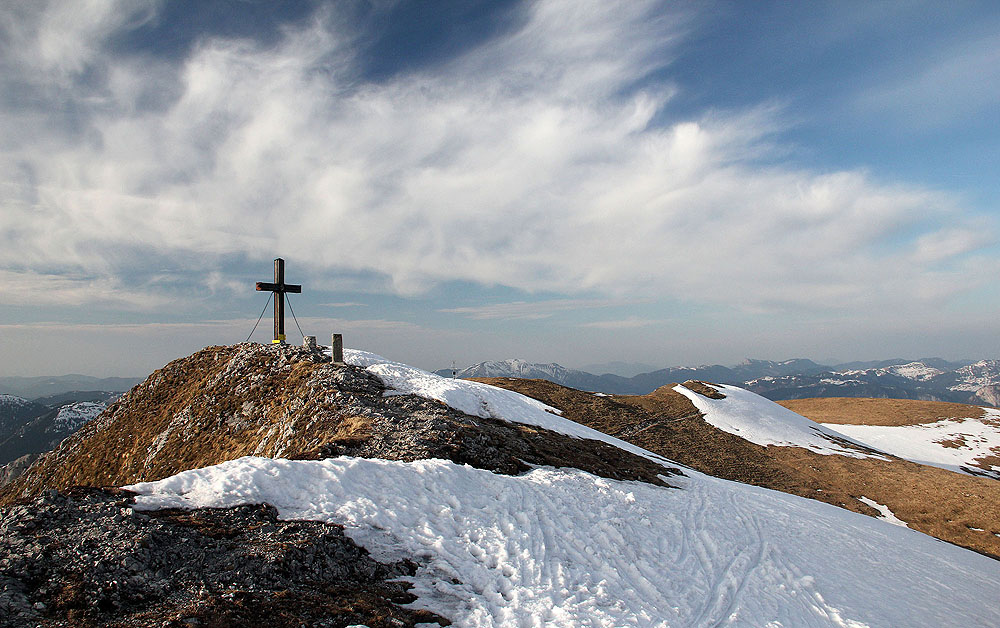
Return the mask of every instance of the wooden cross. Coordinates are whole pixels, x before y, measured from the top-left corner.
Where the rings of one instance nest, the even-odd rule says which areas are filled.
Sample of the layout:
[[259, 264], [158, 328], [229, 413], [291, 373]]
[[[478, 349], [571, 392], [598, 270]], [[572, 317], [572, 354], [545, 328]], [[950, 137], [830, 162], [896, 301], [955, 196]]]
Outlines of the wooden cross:
[[285, 339], [284, 326], [284, 293], [301, 293], [302, 285], [284, 284], [284, 260], [278, 257], [274, 262], [274, 283], [256, 282], [256, 291], [270, 291], [274, 293], [274, 336], [273, 343], [284, 343]]

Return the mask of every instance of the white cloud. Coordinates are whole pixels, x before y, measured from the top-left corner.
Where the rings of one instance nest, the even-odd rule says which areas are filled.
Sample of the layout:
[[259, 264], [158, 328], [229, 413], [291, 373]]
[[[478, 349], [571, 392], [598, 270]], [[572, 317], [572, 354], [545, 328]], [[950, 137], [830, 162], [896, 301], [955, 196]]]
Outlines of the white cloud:
[[917, 240], [913, 258], [920, 262], [934, 262], [961, 256], [966, 253], [980, 249], [992, 243], [994, 239], [988, 232], [980, 231], [967, 228], [956, 228], [954, 229], [944, 229], [921, 236]]
[[111, 277], [102, 277], [38, 273], [30, 270], [14, 272], [0, 268], [0, 283], [3, 287], [0, 303], [7, 305], [67, 305], [74, 306], [98, 302], [104, 305], [139, 311], [149, 311], [170, 304], [170, 299], [148, 288], [138, 287], [124, 289], [120, 282]]
[[440, 309], [439, 312], [464, 315], [476, 320], [492, 320], [496, 319], [513, 320], [517, 319], [530, 320], [538, 320], [548, 318], [559, 312], [626, 305], [626, 302], [600, 299], [556, 299], [552, 300], [530, 302], [522, 301], [487, 305]]
[[[57, 267], [66, 275], [97, 276], [111, 286], [137, 256], [119, 259], [111, 253], [132, 246], [200, 267], [234, 254], [264, 260], [279, 254], [318, 273], [332, 270], [383, 275], [397, 293], [414, 294], [440, 281], [460, 280], [561, 294], [602, 293], [618, 299], [656, 296], [737, 304], [749, 310], [773, 307], [882, 307], [973, 285], [957, 274], [928, 275], [928, 263], [940, 269], [971, 248], [936, 245], [963, 229], [963, 217], [948, 197], [924, 189], [878, 183], [861, 171], [822, 173], [760, 163], [781, 124], [779, 111], [763, 109], [680, 118], [670, 115], [670, 99], [677, 86], [646, 82], [651, 72], [668, 64], [688, 18], [659, 3], [547, 0], [531, 4], [525, 25], [439, 66], [370, 83], [357, 74], [353, 35], [326, 13], [266, 48], [245, 40], [206, 39], [178, 65], [145, 65], [101, 53], [100, 39], [126, 23], [109, 10], [95, 11], [61, 49], [49, 43], [54, 27], [37, 31], [36, 49], [50, 49], [47, 78], [54, 86], [78, 68], [74, 55], [107, 68], [99, 102], [75, 100], [75, 129], [49, 128], [32, 111], [18, 110], [0, 118], [0, 138], [22, 137], [27, 127], [38, 141], [9, 143], [0, 153], [0, 185], [12, 192], [0, 201], [0, 268], [26, 277]], [[71, 282], [48, 293], [71, 302], [88, 293]], [[153, 93], [174, 97], [145, 110], [139, 103]], [[209, 279], [216, 289], [230, 287], [224, 276]], [[22, 75], [39, 69], [21, 65]]]
[[635, 329], [660, 324], [664, 321], [662, 321], [631, 316], [626, 318], [617, 320], [598, 321], [580, 324], [579, 327], [602, 329], [618, 330], [625, 329]]
[[15, 60], [30, 71], [44, 73], [44, 79], [56, 87], [67, 87], [73, 82], [73, 78], [99, 59], [106, 39], [122, 28], [134, 28], [152, 19], [160, 0], [74, 0], [73, 2], [53, 1], [48, 2], [8, 3], [0, 14], [0, 32], [4, 43], [0, 43], [5, 58]]
[[[0, 375], [46, 375], [70, 373], [84, 373], [102, 376], [142, 376], [172, 360], [192, 353], [208, 345], [231, 344], [244, 341], [256, 321], [249, 319], [208, 320], [191, 323], [132, 323], [82, 324], [59, 322], [0, 324], [0, 355], [13, 357], [0, 362]], [[329, 344], [330, 332], [343, 333], [346, 346], [367, 348], [415, 364], [422, 364], [420, 357], [430, 355], [439, 360], [448, 351], [442, 348], [469, 344], [469, 336], [457, 331], [426, 329], [409, 322], [382, 319], [354, 320], [306, 317], [298, 320], [306, 334], [315, 335], [321, 344]], [[268, 343], [272, 335], [269, 321], [265, 320], [253, 335], [253, 341]], [[292, 320], [286, 320], [286, 333], [291, 344], [298, 344], [298, 335]], [[434, 361], [422, 365], [436, 369], [441, 365]]]

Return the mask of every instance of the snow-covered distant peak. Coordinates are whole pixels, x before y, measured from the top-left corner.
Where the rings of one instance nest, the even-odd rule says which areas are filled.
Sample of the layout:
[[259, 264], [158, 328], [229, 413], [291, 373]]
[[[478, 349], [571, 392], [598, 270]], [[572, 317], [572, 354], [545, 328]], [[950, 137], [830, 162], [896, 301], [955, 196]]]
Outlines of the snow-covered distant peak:
[[926, 381], [945, 372], [927, 365], [922, 362], [916, 361], [905, 364], [887, 367], [883, 369], [885, 372], [909, 379], [919, 381]]
[[387, 388], [386, 395], [412, 394], [441, 402], [465, 414], [536, 426], [574, 437], [602, 441], [629, 452], [663, 464], [669, 463], [666, 459], [639, 447], [559, 416], [562, 411], [522, 394], [477, 382], [440, 376], [402, 363], [392, 361], [373, 353], [351, 349], [344, 349], [345, 363], [364, 368], [379, 377]]
[[673, 389], [688, 398], [704, 416], [705, 421], [717, 428], [759, 445], [770, 445], [800, 447], [824, 455], [836, 454], [859, 458], [880, 456], [873, 454], [867, 446], [829, 428], [814, 422], [761, 396], [741, 388], [727, 385], [712, 385], [724, 395], [725, 399], [712, 399], [691, 390], [679, 384]]
[[464, 378], [512, 377], [519, 378], [531, 378], [548, 379], [552, 381], [565, 381], [574, 371], [555, 363], [535, 363], [520, 359], [507, 359], [486, 361], [462, 369], [457, 372], [457, 377]]
[[74, 432], [104, 411], [108, 404], [103, 401], [95, 402], [81, 401], [63, 405], [59, 410], [50, 428], [45, 431], [51, 432], [70, 433]]
[[7, 394], [0, 394], [0, 408], [18, 408], [30, 405], [33, 402], [18, 396]]
[[949, 389], [958, 391], [975, 391], [984, 387], [1000, 383], [1000, 360], [981, 360], [981, 361], [959, 368], [955, 372], [958, 377], [958, 382]]
[[995, 369], [1000, 368], [1000, 360], [994, 360], [984, 359], [956, 369], [960, 372], [965, 372], [986, 369]]

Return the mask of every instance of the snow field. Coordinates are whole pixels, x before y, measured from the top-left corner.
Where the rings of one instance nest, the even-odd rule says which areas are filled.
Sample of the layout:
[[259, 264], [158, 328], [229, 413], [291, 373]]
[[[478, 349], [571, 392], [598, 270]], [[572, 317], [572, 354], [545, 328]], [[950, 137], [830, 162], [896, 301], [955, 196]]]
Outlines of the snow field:
[[[959, 421], [944, 420], [929, 424], [898, 426], [835, 425], [836, 430], [858, 441], [901, 458], [922, 464], [934, 466], [962, 473], [967, 473], [962, 467], [976, 467], [976, 460], [1000, 453], [1000, 409], [986, 409], [986, 415], [981, 419], [966, 418]], [[994, 476], [1000, 480], [1000, 466], [991, 466]]]
[[801, 447], [823, 455], [837, 454], [857, 458], [882, 457], [867, 451], [862, 451], [842, 444], [838, 441], [854, 442], [858, 447], [868, 449], [866, 445], [826, 426], [816, 423], [759, 395], [734, 386], [712, 385], [725, 395], [725, 399], [711, 399], [680, 385], [672, 389], [687, 397], [704, 416], [705, 421], [717, 428], [759, 445], [771, 445]]
[[364, 368], [381, 379], [387, 388], [386, 395], [398, 395], [411, 394], [438, 401], [469, 415], [536, 426], [574, 437], [600, 441], [675, 469], [677, 464], [637, 446], [559, 416], [562, 411], [522, 394], [477, 382], [443, 377], [398, 362], [394, 362], [372, 353], [351, 349], [344, 349], [345, 363]]
[[135, 486], [138, 509], [216, 507], [265, 502], [275, 505], [283, 518], [324, 520], [344, 525], [349, 536], [380, 558], [413, 557], [422, 563], [414, 579], [415, 606], [438, 612], [463, 627], [781, 626], [998, 626], [1000, 615], [995, 596], [1000, 584], [1000, 563], [924, 535], [822, 503], [691, 473], [682, 490], [603, 479], [578, 470], [539, 468], [521, 476], [503, 476], [438, 459], [408, 463], [348, 458], [300, 462], [249, 457]]

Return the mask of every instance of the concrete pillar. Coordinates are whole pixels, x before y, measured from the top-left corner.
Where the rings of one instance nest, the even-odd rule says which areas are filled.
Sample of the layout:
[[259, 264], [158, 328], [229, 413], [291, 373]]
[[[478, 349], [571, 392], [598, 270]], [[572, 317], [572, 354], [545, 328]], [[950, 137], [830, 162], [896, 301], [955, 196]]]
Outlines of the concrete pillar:
[[342, 334], [335, 334], [337, 333], [331, 335], [331, 356], [333, 364], [343, 364], [343, 343]]

